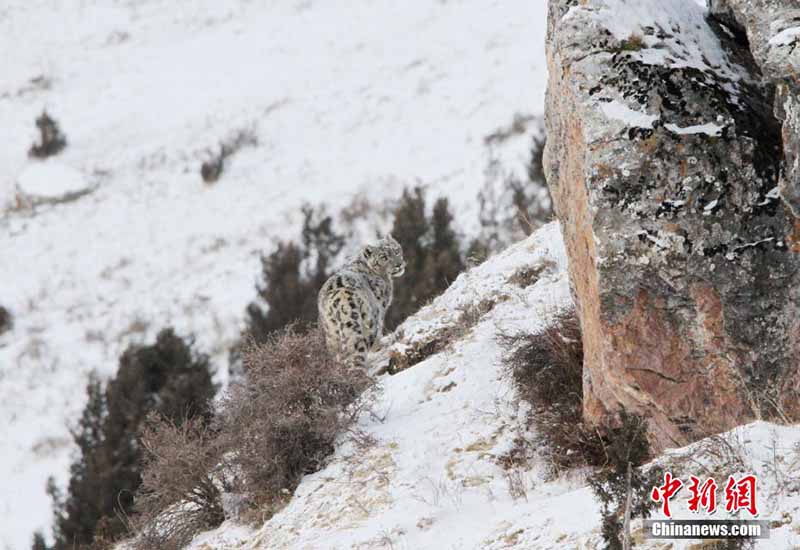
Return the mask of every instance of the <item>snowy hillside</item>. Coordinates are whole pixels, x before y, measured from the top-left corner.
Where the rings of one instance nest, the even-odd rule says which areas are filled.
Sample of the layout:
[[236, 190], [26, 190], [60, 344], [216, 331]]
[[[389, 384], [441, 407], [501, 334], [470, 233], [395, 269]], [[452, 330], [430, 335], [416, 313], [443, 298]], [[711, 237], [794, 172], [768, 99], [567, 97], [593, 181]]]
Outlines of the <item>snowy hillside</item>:
[[[475, 195], [483, 182], [488, 152], [483, 137], [510, 123], [516, 113], [541, 115], [546, 81], [544, 55], [545, 1], [373, 2], [286, 2], [146, 1], [109, 3], [95, 0], [9, 0], [0, 5], [0, 51], [6, 52], [0, 84], [0, 303], [14, 314], [14, 329], [0, 336], [0, 452], [4, 474], [0, 483], [0, 548], [27, 548], [34, 528], [49, 532], [50, 506], [43, 487], [49, 474], [64, 484], [72, 448], [67, 429], [82, 409], [87, 372], [114, 373], [118, 353], [131, 341], [143, 341], [168, 323], [196, 336], [201, 349], [212, 354], [224, 379], [226, 349], [239, 332], [245, 305], [253, 298], [260, 251], [269, 250], [274, 239], [295, 234], [300, 202], [328, 202], [335, 210], [361, 192], [378, 199], [397, 196], [404, 186], [420, 183], [453, 199], [461, 226], [475, 225]], [[199, 176], [200, 164], [221, 141], [240, 129], [253, 129], [260, 145], [239, 151], [215, 186], [204, 185]], [[25, 156], [36, 135], [34, 120], [44, 108], [58, 120], [69, 144], [62, 154], [42, 163]], [[506, 153], [511, 170], [526, 162], [527, 139], [519, 139]], [[19, 198], [66, 194], [69, 201], [32, 207]]]
[[[557, 224], [550, 224], [524, 241], [462, 276], [438, 299], [401, 325], [393, 351], [408, 350], [459, 324], [460, 315], [478, 302], [494, 304], [476, 324], [444, 349], [394, 375], [380, 378], [382, 390], [372, 418], [366, 414], [359, 426], [376, 441], [365, 450], [345, 441], [325, 469], [305, 477], [287, 506], [259, 527], [251, 528], [231, 521], [194, 539], [191, 549], [316, 550], [351, 549], [575, 549], [602, 548], [600, 506], [580, 471], [552, 480], [545, 464], [535, 460], [526, 468], [505, 469], [497, 462], [523, 428], [526, 405], [516, 403], [509, 374], [503, 370], [498, 334], [540, 330], [556, 313], [571, 306], [563, 245]], [[796, 519], [800, 514], [800, 429], [755, 422], [714, 438], [668, 452], [656, 461], [684, 478], [717, 468], [728, 475], [742, 468], [759, 476], [761, 519], [773, 520], [770, 539], [758, 541], [757, 549], [785, 550], [800, 545]], [[688, 550], [699, 541], [643, 541], [641, 520], [635, 520], [631, 529], [638, 548]], [[687, 510], [685, 491], [672, 504], [674, 518], [691, 519], [697, 517]], [[514, 275], [521, 272], [539, 273], [522, 286]], [[713, 519], [730, 517], [718, 510]]]
[[[551, 224], [537, 234], [460, 277], [447, 292], [398, 328], [404, 335], [393, 348], [405, 349], [429, 339], [444, 327], [457, 325], [461, 310], [486, 299], [496, 303], [468, 333], [450, 348], [392, 376], [383, 376], [381, 398], [374, 410], [381, 419], [362, 419], [362, 427], [378, 441], [365, 455], [344, 445], [327, 468], [304, 479], [288, 506], [252, 534], [233, 527], [234, 537], [224, 524], [218, 532], [197, 537], [195, 549], [237, 547], [239, 537], [249, 542], [245, 547], [272, 549], [399, 548], [420, 549], [498, 549], [516, 545], [520, 548], [561, 548], [575, 546], [583, 526], [599, 522], [599, 514], [589, 491], [566, 480], [543, 484], [542, 470], [523, 472], [528, 500], [511, 498], [503, 469], [496, 462], [497, 457], [509, 448], [519, 425], [509, 378], [503, 371], [497, 333], [542, 329], [542, 322], [569, 304], [566, 262], [557, 224]], [[537, 281], [526, 288], [509, 281], [518, 271], [531, 268], [542, 270]]]

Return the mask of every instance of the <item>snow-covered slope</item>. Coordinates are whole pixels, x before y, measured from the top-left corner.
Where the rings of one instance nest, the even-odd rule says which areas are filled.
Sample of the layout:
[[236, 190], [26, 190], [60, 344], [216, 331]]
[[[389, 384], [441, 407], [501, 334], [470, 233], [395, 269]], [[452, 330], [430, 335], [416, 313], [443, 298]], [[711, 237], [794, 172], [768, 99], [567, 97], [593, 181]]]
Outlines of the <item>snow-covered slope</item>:
[[[281, 2], [154, 0], [114, 3], [97, 0], [7, 0], [0, 5], [0, 52], [4, 52], [0, 91], [0, 303], [15, 314], [15, 328], [0, 337], [0, 467], [0, 547], [27, 548], [33, 529], [49, 530], [50, 510], [44, 487], [48, 474], [65, 483], [71, 448], [67, 428], [83, 407], [86, 375], [91, 368], [107, 376], [116, 370], [116, 358], [127, 342], [143, 340], [168, 323], [196, 335], [199, 347], [213, 355], [222, 373], [227, 346], [238, 335], [246, 303], [253, 298], [259, 252], [270, 249], [273, 239], [295, 234], [297, 207], [303, 201], [326, 201], [336, 209], [361, 192], [378, 199], [397, 196], [403, 186], [421, 183], [453, 199], [461, 226], [475, 223], [474, 197], [483, 180], [487, 151], [482, 138], [511, 121], [515, 113], [540, 115], [543, 110], [545, 1], [433, 1]], [[69, 142], [53, 170], [36, 170], [25, 154], [36, 137], [34, 120], [45, 107], [60, 124]], [[209, 151], [237, 130], [253, 128], [260, 144], [237, 153], [216, 185], [204, 186], [198, 172]], [[32, 189], [47, 195], [79, 182], [91, 192], [70, 202], [19, 210], [18, 192]], [[527, 140], [520, 139], [515, 163], [524, 164]], [[59, 179], [47, 190], [47, 176]]]
[[[384, 376], [375, 418], [363, 418], [360, 426], [377, 441], [365, 454], [345, 443], [327, 468], [304, 479], [288, 506], [254, 532], [237, 530], [233, 538], [227, 527], [197, 538], [193, 548], [235, 548], [244, 539], [247, 548], [276, 549], [393, 548], [426, 549], [497, 549], [516, 545], [520, 548], [565, 548], [576, 544], [584, 525], [597, 523], [599, 516], [589, 490], [565, 480], [544, 484], [542, 470], [522, 471], [528, 500], [511, 498], [505, 473], [496, 461], [519, 431], [518, 411], [507, 375], [503, 371], [497, 333], [539, 330], [551, 316], [570, 304], [565, 258], [557, 224], [550, 224], [538, 233], [462, 276], [441, 296], [398, 328], [403, 337], [393, 346], [399, 350], [430, 339], [444, 327], [457, 325], [462, 310], [485, 300], [496, 303], [468, 333], [445, 350], [393, 376]], [[519, 269], [542, 268], [537, 282], [524, 288], [509, 280]]]
[[[555, 222], [480, 266], [462, 274], [444, 294], [400, 326], [393, 351], [407, 351], [442, 334], [443, 329], [460, 325], [460, 314], [479, 302], [495, 304], [474, 325], [439, 352], [396, 374], [380, 377], [381, 390], [373, 415], [364, 415], [359, 427], [375, 441], [364, 449], [345, 438], [326, 468], [304, 478], [288, 505], [261, 526], [247, 527], [230, 520], [217, 529], [195, 537], [191, 550], [230, 549], [282, 550], [385, 549], [437, 550], [442, 549], [575, 549], [602, 548], [600, 505], [586, 483], [586, 472], [574, 472], [553, 481], [540, 461], [508, 472], [497, 462], [524, 428], [527, 406], [516, 401], [509, 374], [503, 370], [498, 335], [540, 330], [556, 313], [571, 306], [563, 244]], [[705, 477], [716, 468], [719, 481], [729, 474], [754, 473], [758, 476], [760, 519], [773, 520], [770, 539], [757, 542], [758, 549], [786, 550], [800, 545], [797, 518], [800, 514], [800, 428], [756, 422], [664, 455], [655, 461], [686, 481], [691, 474]], [[633, 521], [632, 532], [638, 548], [685, 550], [697, 548], [698, 540], [643, 541], [641, 520]], [[684, 519], [700, 518], [687, 510], [685, 490], [672, 501], [673, 518]], [[529, 286], [521, 287], [514, 273], [538, 273]], [[712, 519], [729, 519], [720, 495], [720, 508]]]

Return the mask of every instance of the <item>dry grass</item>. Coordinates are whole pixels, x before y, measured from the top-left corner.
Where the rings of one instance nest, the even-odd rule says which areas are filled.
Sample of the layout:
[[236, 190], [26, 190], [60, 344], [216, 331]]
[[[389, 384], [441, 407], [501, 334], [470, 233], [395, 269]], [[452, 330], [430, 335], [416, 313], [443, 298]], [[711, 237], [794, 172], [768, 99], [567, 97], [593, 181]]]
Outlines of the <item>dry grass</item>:
[[531, 404], [532, 408], [528, 421], [536, 434], [531, 440], [519, 436], [510, 451], [499, 459], [501, 465], [510, 468], [526, 464], [534, 454], [542, 456], [548, 464], [553, 475], [578, 466], [604, 464], [607, 460], [603, 436], [595, 429], [584, 424], [582, 416], [583, 400], [582, 389], [583, 351], [579, 321], [573, 310], [557, 315], [544, 331], [533, 334], [520, 334], [501, 337], [506, 350], [505, 365], [511, 375], [519, 398]]
[[525, 288], [534, 284], [539, 280], [543, 272], [554, 267], [553, 262], [546, 261], [534, 266], [524, 267], [517, 270], [509, 277], [508, 282], [522, 288]]

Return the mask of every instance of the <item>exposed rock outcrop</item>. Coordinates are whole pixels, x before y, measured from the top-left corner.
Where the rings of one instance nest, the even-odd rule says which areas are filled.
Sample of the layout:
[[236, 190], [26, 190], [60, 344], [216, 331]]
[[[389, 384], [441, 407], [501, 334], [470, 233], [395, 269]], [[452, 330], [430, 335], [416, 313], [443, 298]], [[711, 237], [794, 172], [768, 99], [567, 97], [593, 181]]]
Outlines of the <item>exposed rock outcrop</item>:
[[795, 217], [800, 218], [800, 106], [797, 101], [800, 85], [800, 2], [793, 0], [710, 0], [710, 10], [713, 16], [726, 26], [728, 32], [745, 37], [754, 60], [766, 81], [775, 88], [774, 115], [783, 122], [782, 136], [785, 159], [780, 188], [781, 196], [791, 208]]
[[650, 417], [653, 440], [657, 447], [678, 445], [733, 426], [759, 413], [794, 415], [798, 413], [798, 279], [800, 275], [800, 228], [779, 195], [782, 143], [780, 122], [772, 116], [772, 87], [762, 84], [757, 52], [754, 60], [745, 41], [694, 3], [675, 0], [642, 0], [633, 4], [622, 0], [551, 0], [548, 25], [547, 175], [570, 259], [570, 276], [582, 323], [585, 350], [584, 399], [586, 418], [601, 424], [621, 407]]

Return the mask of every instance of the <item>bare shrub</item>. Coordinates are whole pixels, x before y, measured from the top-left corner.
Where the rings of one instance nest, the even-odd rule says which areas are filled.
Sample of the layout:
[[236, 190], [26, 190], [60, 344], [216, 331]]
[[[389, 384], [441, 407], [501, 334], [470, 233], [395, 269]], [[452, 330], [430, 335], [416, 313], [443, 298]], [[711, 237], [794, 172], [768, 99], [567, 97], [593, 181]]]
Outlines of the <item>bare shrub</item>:
[[488, 145], [495, 143], [501, 143], [511, 138], [511, 137], [525, 133], [529, 124], [536, 121], [538, 117], [531, 115], [525, 115], [521, 113], [515, 113], [511, 122], [508, 126], [499, 128], [484, 138], [484, 143]]
[[214, 476], [221, 463], [223, 452], [217, 438], [209, 432], [203, 420], [199, 418], [186, 420], [180, 425], [157, 415], [150, 415], [144, 425], [140, 439], [145, 452], [142, 483], [136, 498], [136, 509], [139, 514], [135, 520], [140, 529], [135, 542], [136, 549], [146, 550], [183, 548], [199, 530], [215, 528], [225, 519], [221, 499], [221, 493]]
[[520, 437], [515, 441], [515, 446], [502, 461], [510, 466], [526, 460], [534, 449], [546, 459], [553, 473], [579, 466], [603, 464], [606, 459], [602, 437], [598, 431], [584, 424], [582, 417], [583, 400], [582, 387], [583, 351], [579, 321], [573, 310], [559, 314], [542, 332], [531, 334], [520, 334], [500, 337], [507, 351], [504, 362], [513, 379], [518, 396], [533, 406], [528, 421], [536, 427], [534, 439], [528, 440]]
[[527, 482], [523, 470], [519, 468], [509, 468], [504, 471], [509, 493], [513, 500], [517, 500], [521, 499], [528, 500], [527, 495], [528, 495]]
[[51, 117], [45, 110], [41, 115], [37, 118], [35, 122], [40, 134], [40, 141], [31, 146], [28, 153], [30, 157], [40, 158], [46, 158], [57, 154], [63, 150], [66, 146], [67, 142], [56, 120]]
[[242, 492], [248, 493], [253, 506], [277, 505], [293, 491], [303, 475], [319, 470], [328, 456], [333, 452], [335, 439], [352, 425], [365, 401], [361, 395], [370, 384], [370, 379], [363, 371], [347, 368], [337, 363], [328, 353], [322, 333], [316, 326], [303, 335], [293, 324], [269, 337], [265, 343], [245, 345], [243, 360], [246, 380], [232, 386], [224, 397], [218, 423], [223, 446], [231, 452], [232, 467], [241, 474]]
[[516, 285], [522, 288], [526, 288], [536, 283], [544, 272], [555, 267], [554, 263], [550, 261], [545, 261], [534, 266], [529, 266], [520, 268], [509, 277], [508, 282]]
[[[582, 388], [583, 352], [580, 325], [576, 313], [572, 310], [558, 314], [542, 332], [501, 337], [507, 351], [504, 361], [512, 376], [518, 395], [533, 406], [527, 419], [535, 434], [531, 440], [519, 435], [510, 450], [497, 460], [513, 477], [516, 468], [526, 464], [533, 454], [539, 454], [548, 461], [553, 474], [579, 466], [597, 467], [589, 479], [590, 485], [602, 504], [602, 531], [607, 549], [621, 549], [626, 525], [625, 514], [648, 517], [654, 503], [648, 498], [648, 489], [656, 484], [662, 472], [655, 467], [645, 471], [638, 467], [651, 457], [650, 446], [647, 437], [648, 425], [645, 419], [621, 410], [614, 421], [600, 429], [589, 426], [582, 420], [583, 394]], [[511, 477], [509, 483], [510, 491], [518, 490], [518, 483]]]
[[233, 155], [244, 147], [258, 145], [258, 139], [253, 129], [243, 129], [236, 132], [230, 137], [220, 143], [218, 152], [201, 164], [201, 176], [204, 182], [209, 183], [213, 183], [217, 181], [224, 170], [226, 161]]

